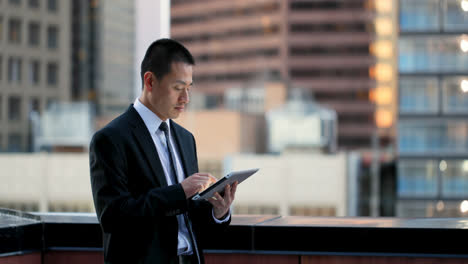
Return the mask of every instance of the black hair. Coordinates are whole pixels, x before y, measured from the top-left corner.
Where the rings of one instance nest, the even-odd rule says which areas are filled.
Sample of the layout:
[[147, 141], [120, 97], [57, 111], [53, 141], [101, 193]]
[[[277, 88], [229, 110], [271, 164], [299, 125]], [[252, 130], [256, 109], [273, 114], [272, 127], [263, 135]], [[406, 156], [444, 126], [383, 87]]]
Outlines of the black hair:
[[183, 62], [191, 65], [195, 65], [194, 59], [189, 51], [180, 43], [174, 40], [165, 38], [153, 42], [148, 48], [141, 64], [141, 71], [142, 87], [144, 87], [144, 76], [145, 72], [149, 71], [154, 73], [157, 79], [160, 80], [167, 74], [171, 71], [171, 66], [173, 62]]

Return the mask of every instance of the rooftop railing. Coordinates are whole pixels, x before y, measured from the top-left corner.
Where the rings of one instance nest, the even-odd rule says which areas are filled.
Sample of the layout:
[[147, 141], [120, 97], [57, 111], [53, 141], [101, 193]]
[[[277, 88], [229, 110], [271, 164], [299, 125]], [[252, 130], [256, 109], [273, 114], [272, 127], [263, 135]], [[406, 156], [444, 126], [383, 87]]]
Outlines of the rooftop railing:
[[[222, 237], [222, 241], [210, 240], [206, 246], [205, 255], [206, 263], [340, 263], [375, 263], [379, 264], [394, 263], [468, 263], [468, 248], [464, 242], [468, 234], [468, 218], [417, 218], [413, 219], [353, 217], [311, 217], [264, 215], [234, 215], [230, 226]], [[101, 231], [96, 215], [84, 213], [27, 213], [0, 208], [0, 263], [31, 263], [35, 264], [76, 263], [103, 263]]]

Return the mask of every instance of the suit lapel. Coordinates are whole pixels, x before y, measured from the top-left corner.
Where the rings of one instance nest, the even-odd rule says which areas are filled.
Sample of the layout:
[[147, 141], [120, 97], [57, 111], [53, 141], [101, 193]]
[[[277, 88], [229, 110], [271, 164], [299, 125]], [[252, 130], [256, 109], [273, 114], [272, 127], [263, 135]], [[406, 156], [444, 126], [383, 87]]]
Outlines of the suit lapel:
[[[152, 138], [148, 130], [143, 121], [138, 113], [133, 107], [133, 105], [131, 105], [128, 111], [129, 115], [129, 119], [133, 129], [132, 131], [135, 137], [135, 140], [143, 151], [143, 155], [146, 159], [152, 170], [154, 176], [150, 175], [145, 175], [157, 186], [161, 186], [163, 187], [168, 186], [167, 182], [161, 162]], [[155, 179], [160, 183], [156, 185]]]
[[172, 137], [175, 139], [177, 147], [178, 152], [182, 161], [185, 177], [190, 177], [189, 173], [193, 172], [192, 171], [188, 166], [187, 157], [189, 157], [190, 153], [186, 153], [188, 148], [183, 148], [182, 145], [187, 142], [185, 141], [184, 141], [181, 135], [182, 134], [179, 130], [177, 126], [174, 121], [170, 120], [171, 124], [171, 132], [174, 136]]

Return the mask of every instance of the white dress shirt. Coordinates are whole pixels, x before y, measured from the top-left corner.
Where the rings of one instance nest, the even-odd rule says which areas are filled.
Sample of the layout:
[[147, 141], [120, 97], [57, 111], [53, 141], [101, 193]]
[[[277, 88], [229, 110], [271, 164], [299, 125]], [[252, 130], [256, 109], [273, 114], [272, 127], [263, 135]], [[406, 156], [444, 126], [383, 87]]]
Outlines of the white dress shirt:
[[[159, 129], [160, 124], [163, 122], [160, 118], [137, 99], [135, 101], [133, 106], [143, 120], [152, 138], [158, 153], [165, 175], [168, 185], [172, 185], [175, 184], [170, 176], [172, 171], [169, 156], [166, 145], [166, 140], [164, 132]], [[177, 217], [179, 223], [178, 240], [178, 254], [188, 255], [193, 254], [192, 246], [190, 242], [190, 236], [186, 224], [185, 225], [183, 214], [179, 214]], [[185, 174], [182, 165], [179, 153], [175, 147], [173, 137], [171, 133], [169, 119], [165, 121], [169, 129], [169, 142], [173, 154], [176, 172], [176, 175], [178, 182], [182, 182], [185, 178]], [[230, 214], [222, 220], [218, 220], [215, 216], [213, 211], [213, 218], [218, 223], [224, 223], [230, 219]]]

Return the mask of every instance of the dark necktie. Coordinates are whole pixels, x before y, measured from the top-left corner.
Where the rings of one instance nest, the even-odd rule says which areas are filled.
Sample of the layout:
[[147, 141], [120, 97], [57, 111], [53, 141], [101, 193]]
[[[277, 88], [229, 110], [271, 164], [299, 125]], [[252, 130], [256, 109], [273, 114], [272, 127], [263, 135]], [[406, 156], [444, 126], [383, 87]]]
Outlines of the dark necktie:
[[[163, 131], [166, 139], [166, 145], [168, 152], [170, 166], [172, 170], [172, 174], [171, 172], [173, 184], [178, 184], [177, 174], [176, 167], [174, 162], [175, 158], [172, 151], [169, 138], [169, 131], [168, 126], [166, 122], [162, 122], [159, 127], [159, 129]], [[188, 229], [192, 244], [194, 252], [197, 256], [197, 259], [200, 264], [200, 259], [198, 255], [199, 254], [196, 242], [195, 243], [195, 238], [193, 233], [192, 226], [187, 214], [186, 213], [183, 215], [183, 219]]]
[[166, 141], [166, 145], [168, 152], [170, 166], [172, 171], [171, 176], [171, 178], [173, 182], [173, 184], [178, 184], [177, 171], [174, 162], [174, 158], [170, 143], [169, 136], [168, 126], [167, 126], [166, 122], [162, 122], [159, 128], [161, 130], [164, 132]]

